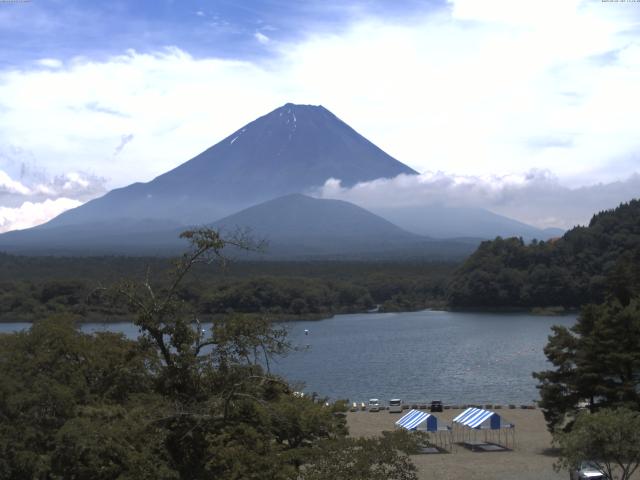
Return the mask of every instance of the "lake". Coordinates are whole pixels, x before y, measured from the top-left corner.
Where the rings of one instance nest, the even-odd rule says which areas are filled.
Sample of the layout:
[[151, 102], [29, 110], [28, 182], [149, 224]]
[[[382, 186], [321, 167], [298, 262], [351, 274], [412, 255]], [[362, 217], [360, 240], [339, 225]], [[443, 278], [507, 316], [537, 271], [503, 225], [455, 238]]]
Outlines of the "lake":
[[[576, 315], [550, 317], [508, 313], [483, 313], [433, 311], [340, 315], [325, 320], [284, 323], [295, 351], [273, 363], [272, 370], [293, 382], [305, 382], [304, 392], [315, 392], [333, 399], [345, 398], [359, 402], [375, 397], [385, 401], [396, 396], [408, 402], [424, 402], [437, 399], [447, 403], [475, 403], [530, 404], [539, 396], [530, 372], [549, 368], [543, 350], [553, 324], [569, 326], [575, 323]], [[108, 329], [121, 332], [130, 337], [137, 337], [137, 328], [129, 323], [107, 324], [89, 323], [81, 327], [86, 332]], [[13, 331], [30, 327], [23, 323], [0, 324], [0, 332]]]

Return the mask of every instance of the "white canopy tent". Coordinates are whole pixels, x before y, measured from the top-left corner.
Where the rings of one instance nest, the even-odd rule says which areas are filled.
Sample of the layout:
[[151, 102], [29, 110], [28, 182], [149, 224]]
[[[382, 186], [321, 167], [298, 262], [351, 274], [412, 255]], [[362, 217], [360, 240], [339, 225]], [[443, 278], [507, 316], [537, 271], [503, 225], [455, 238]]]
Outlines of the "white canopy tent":
[[396, 427], [405, 429], [411, 431], [423, 431], [433, 434], [434, 444], [438, 447], [450, 450], [452, 445], [451, 428], [447, 426], [439, 426], [437, 417], [427, 412], [418, 410], [411, 410], [395, 423]]
[[[477, 447], [482, 450], [494, 450], [498, 447], [509, 448], [513, 449], [515, 446], [515, 425], [510, 423], [505, 423], [500, 415], [492, 411], [473, 407], [465, 410], [453, 419], [453, 435], [456, 442], [463, 443], [467, 446], [473, 449]], [[478, 440], [479, 431], [482, 435], [483, 440]]]

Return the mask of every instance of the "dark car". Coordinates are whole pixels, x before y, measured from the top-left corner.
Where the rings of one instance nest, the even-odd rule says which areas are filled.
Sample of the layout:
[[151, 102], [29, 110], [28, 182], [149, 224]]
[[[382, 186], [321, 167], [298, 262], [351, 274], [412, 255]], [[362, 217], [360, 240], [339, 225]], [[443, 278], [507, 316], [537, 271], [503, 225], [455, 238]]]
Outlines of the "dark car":
[[582, 461], [577, 467], [570, 471], [570, 480], [608, 480], [608, 476], [603, 472], [599, 469], [596, 463], [592, 461]]
[[442, 412], [443, 410], [443, 406], [442, 401], [433, 401], [431, 402], [430, 411], [433, 412]]

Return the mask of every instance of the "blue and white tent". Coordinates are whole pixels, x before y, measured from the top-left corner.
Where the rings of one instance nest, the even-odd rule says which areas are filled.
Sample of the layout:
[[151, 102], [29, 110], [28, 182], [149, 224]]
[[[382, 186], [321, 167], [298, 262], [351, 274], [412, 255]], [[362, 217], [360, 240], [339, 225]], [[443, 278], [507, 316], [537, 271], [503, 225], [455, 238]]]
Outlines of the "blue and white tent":
[[408, 413], [395, 422], [395, 426], [409, 430], [419, 430], [432, 432], [436, 432], [438, 429], [437, 417], [426, 412], [417, 410], [410, 410]]
[[477, 443], [477, 437], [476, 433], [479, 431], [484, 431], [484, 441], [508, 447], [511, 439], [511, 448], [515, 447], [515, 425], [503, 422], [501, 417], [498, 413], [488, 410], [473, 407], [468, 408], [458, 415], [452, 420], [454, 428], [454, 436], [456, 440], [468, 443], [472, 442]]
[[453, 419], [453, 422], [474, 429], [478, 428], [482, 429], [486, 428], [495, 430], [501, 428], [501, 417], [495, 412], [478, 408], [468, 408]]
[[451, 450], [452, 446], [452, 433], [450, 427], [446, 426], [438, 426], [438, 418], [428, 412], [417, 410], [411, 410], [395, 423], [396, 427], [412, 431], [430, 432], [429, 448], [434, 451], [428, 453], [436, 453], [443, 450]]

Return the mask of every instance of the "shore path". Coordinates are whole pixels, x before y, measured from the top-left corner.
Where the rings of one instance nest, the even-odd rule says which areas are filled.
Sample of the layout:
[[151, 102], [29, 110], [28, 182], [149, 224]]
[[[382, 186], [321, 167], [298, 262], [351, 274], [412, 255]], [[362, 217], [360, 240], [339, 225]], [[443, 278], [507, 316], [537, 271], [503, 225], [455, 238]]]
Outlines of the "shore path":
[[[413, 455], [412, 460], [419, 469], [419, 479], [460, 480], [504, 480], [508, 479], [519, 480], [565, 480], [570, 476], [567, 471], [554, 472], [553, 465], [556, 458], [551, 452], [551, 436], [547, 431], [541, 410], [507, 409], [496, 410], [502, 416], [503, 422], [515, 424], [516, 428], [515, 447], [514, 451], [490, 452], [473, 452], [462, 446], [455, 446], [455, 453]], [[395, 429], [394, 423], [404, 414], [391, 414], [385, 410], [378, 412], [349, 412], [347, 418], [351, 436], [378, 436], [382, 431]], [[463, 410], [448, 409], [434, 414], [438, 417], [440, 425], [450, 425], [452, 419]]]

